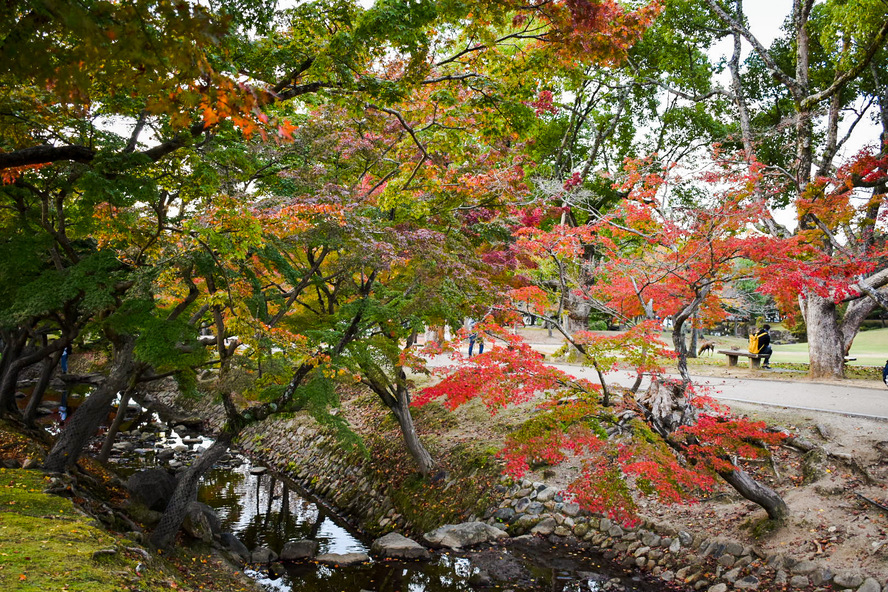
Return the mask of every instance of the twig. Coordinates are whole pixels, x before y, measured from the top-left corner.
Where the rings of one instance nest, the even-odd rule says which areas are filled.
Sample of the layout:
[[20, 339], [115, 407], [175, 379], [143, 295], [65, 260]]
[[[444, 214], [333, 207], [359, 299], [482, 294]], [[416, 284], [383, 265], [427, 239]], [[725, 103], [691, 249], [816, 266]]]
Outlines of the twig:
[[885, 511], [888, 511], [888, 506], [885, 505], [868, 497], [863, 495], [858, 492], [854, 492], [856, 496], [857, 496], [869, 503]]

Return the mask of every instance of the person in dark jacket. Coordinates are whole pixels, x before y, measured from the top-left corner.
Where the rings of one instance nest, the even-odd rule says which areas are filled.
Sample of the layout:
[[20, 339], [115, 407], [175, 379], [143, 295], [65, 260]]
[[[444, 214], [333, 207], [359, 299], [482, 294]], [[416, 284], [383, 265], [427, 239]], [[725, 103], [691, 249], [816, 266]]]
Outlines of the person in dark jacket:
[[882, 374], [883, 378], [883, 382], [888, 386], [888, 361], [886, 361], [886, 365], [884, 366]]
[[772, 353], [772, 349], [770, 345], [770, 326], [766, 323], [762, 328], [761, 332], [758, 334], [759, 354], [764, 355], [763, 368], [770, 369], [769, 361]]

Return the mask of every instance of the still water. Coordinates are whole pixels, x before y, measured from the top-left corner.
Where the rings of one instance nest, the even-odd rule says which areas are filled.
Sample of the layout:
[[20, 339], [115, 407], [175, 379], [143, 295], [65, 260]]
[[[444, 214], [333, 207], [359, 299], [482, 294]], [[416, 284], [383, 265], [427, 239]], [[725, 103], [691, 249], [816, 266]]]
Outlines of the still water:
[[[247, 570], [266, 590], [284, 592], [361, 592], [447, 592], [477, 590], [511, 590], [515, 592], [546, 590], [557, 592], [595, 592], [612, 589], [639, 592], [656, 592], [667, 588], [646, 582], [586, 551], [566, 545], [534, 540], [501, 547], [457, 553], [434, 552], [430, 561], [377, 561], [352, 567], [327, 567], [310, 562], [281, 564], [271, 574], [267, 568]], [[199, 499], [216, 509], [223, 523], [223, 531], [233, 532], [250, 549], [265, 546], [279, 553], [286, 542], [313, 538], [319, 545], [318, 553], [369, 553], [369, 541], [295, 485], [268, 473], [257, 475], [249, 463], [216, 469], [205, 477]]]

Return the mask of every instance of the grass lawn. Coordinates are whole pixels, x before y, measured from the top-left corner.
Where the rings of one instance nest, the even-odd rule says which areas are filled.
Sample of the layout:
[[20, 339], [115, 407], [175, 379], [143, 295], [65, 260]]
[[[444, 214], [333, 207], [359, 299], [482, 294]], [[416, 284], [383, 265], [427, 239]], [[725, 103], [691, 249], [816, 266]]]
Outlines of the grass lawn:
[[[858, 359], [848, 365], [861, 366], [877, 366], [882, 367], [888, 359], [888, 328], [862, 332], [857, 335], [850, 351], [850, 356]], [[809, 364], [808, 343], [797, 343], [795, 344], [772, 344], [774, 352], [771, 359], [772, 364], [777, 363], [798, 363]], [[719, 347], [737, 345], [742, 350], [747, 350], [748, 340], [731, 337], [724, 336], [712, 338], [719, 344]]]

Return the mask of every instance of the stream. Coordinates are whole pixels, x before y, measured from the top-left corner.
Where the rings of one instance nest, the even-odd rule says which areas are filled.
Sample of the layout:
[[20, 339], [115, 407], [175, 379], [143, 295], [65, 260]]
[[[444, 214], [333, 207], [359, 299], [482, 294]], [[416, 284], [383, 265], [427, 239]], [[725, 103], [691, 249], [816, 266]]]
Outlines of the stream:
[[[363, 590], [381, 592], [440, 592], [499, 589], [527, 592], [541, 590], [564, 592], [623, 590], [638, 592], [654, 592], [666, 588], [648, 582], [574, 545], [527, 537], [513, 544], [463, 552], [434, 552], [430, 561], [375, 561], [357, 566], [332, 568], [311, 562], [278, 564], [278, 569], [246, 570], [268, 591], [358, 592]], [[369, 553], [370, 543], [297, 485], [245, 462], [238, 467], [214, 469], [205, 478], [198, 500], [215, 508], [222, 521], [223, 530], [233, 532], [249, 549], [264, 546], [279, 552], [286, 542], [302, 539], [313, 539], [319, 543], [318, 553]]]
[[[439, 592], [499, 590], [518, 592], [597, 592], [601, 591], [658, 592], [674, 589], [661, 582], [652, 582], [601, 557], [583, 544], [553, 537], [548, 540], [529, 536], [510, 539], [507, 545], [488, 546], [465, 551], [433, 551], [429, 561], [376, 560], [350, 567], [328, 566], [309, 561], [246, 567], [244, 571], [269, 592]], [[369, 553], [371, 542], [303, 488], [232, 452], [204, 477], [198, 499], [214, 509], [222, 522], [222, 532], [231, 532], [251, 550], [263, 546], [279, 553], [287, 542], [310, 538], [318, 542], [318, 553]], [[213, 441], [179, 426], [172, 430], [155, 417], [141, 427], [122, 430], [115, 441], [110, 462], [118, 465], [123, 475], [145, 468], [182, 469]], [[44, 402], [43, 423], [56, 427], [76, 411], [76, 404], [51, 396]], [[135, 416], [144, 411], [137, 406], [129, 412]], [[101, 437], [93, 440], [93, 451], [101, 444]]]

